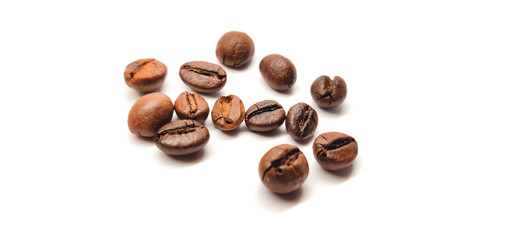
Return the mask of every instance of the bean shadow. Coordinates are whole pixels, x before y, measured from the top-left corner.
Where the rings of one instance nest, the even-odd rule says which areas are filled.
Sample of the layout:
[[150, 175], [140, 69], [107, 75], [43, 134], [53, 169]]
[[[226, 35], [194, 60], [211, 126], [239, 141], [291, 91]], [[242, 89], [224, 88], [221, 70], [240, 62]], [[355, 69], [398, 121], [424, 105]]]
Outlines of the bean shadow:
[[299, 189], [290, 193], [284, 194], [274, 193], [267, 189], [261, 184], [258, 190], [259, 194], [258, 195], [258, 203], [266, 210], [271, 212], [275, 212], [279, 213], [287, 210], [297, 205], [306, 199], [303, 197], [307, 195], [307, 189], [303, 186]]
[[242, 132], [249, 131], [247, 127], [244, 125], [242, 125], [237, 128], [231, 131], [220, 131], [225, 135], [226, 135], [230, 137], [236, 137]]
[[319, 109], [323, 110], [326, 113], [333, 116], [338, 117], [342, 116], [347, 113], [348, 108], [347, 104], [343, 104], [336, 107], [330, 108], [323, 108], [319, 107]]
[[353, 164], [341, 170], [330, 170], [324, 169], [325, 172], [338, 178], [345, 180], [349, 179], [352, 175], [354, 171], [354, 165], [356, 164]]
[[281, 130], [280, 131], [280, 127], [276, 129], [268, 132], [262, 132], [250, 131], [253, 133], [259, 136], [268, 137], [276, 137], [281, 135], [285, 133]]
[[163, 162], [165, 164], [171, 165], [173, 167], [185, 167], [194, 165], [199, 163], [203, 161], [206, 157], [207, 153], [206, 149], [204, 149], [192, 154], [183, 156], [169, 155], [161, 151], [158, 152], [157, 158]]

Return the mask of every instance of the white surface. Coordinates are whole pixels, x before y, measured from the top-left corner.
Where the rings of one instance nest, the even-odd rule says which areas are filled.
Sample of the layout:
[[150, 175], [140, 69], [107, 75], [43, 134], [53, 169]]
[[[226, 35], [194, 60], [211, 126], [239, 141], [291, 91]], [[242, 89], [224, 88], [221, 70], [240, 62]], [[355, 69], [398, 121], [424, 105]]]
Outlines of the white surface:
[[[303, 3], [191, 1], [127, 1], [112, 3], [98, 1], [82, 3], [45, 1], [5, 1], [0, 4], [1, 39], [0, 49], [2, 126], [0, 160], [0, 239], [212, 239], [296, 237], [319, 239], [507, 239], [507, 197], [508, 167], [506, 114], [508, 70], [508, 17], [504, 1], [356, 1], [335, 4], [317, 1]], [[168, 65], [168, 75], [162, 91], [174, 99], [187, 88], [179, 79], [178, 68], [185, 62], [195, 60], [216, 62], [215, 47], [220, 35], [231, 30], [245, 31], [254, 41], [256, 50], [252, 65], [239, 71], [226, 68], [229, 80], [220, 95], [237, 94], [247, 107], [258, 101], [272, 99], [279, 101], [286, 110], [301, 100], [317, 108], [320, 120], [317, 132], [340, 131], [354, 136], [359, 144], [359, 155], [351, 171], [337, 174], [323, 170], [312, 157], [311, 141], [298, 144], [287, 135], [283, 126], [273, 134], [258, 134], [248, 131], [244, 124], [234, 133], [224, 133], [214, 128], [209, 118], [206, 123], [212, 137], [205, 151], [194, 160], [174, 159], [163, 154], [150, 142], [131, 135], [127, 127], [127, 112], [140, 95], [126, 86], [122, 74], [127, 63], [140, 58], [155, 57]], [[310, 174], [301, 191], [287, 198], [272, 194], [260, 182], [257, 171], [259, 159], [269, 148], [282, 143], [297, 144], [309, 160]], [[292, 60], [298, 69], [298, 80], [290, 94], [275, 92], [264, 83], [258, 71], [259, 61], [269, 53], [279, 53]], [[348, 84], [348, 98], [339, 110], [327, 111], [317, 107], [309, 94], [310, 83], [321, 74], [342, 76]], [[218, 94], [205, 96], [211, 108]]]

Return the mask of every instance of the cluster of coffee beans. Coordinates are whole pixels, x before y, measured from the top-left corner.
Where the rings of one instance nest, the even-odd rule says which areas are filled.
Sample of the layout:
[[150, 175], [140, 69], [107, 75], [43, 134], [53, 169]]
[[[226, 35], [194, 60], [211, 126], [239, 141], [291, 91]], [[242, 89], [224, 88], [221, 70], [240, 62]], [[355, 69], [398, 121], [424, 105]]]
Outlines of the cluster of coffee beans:
[[[128, 125], [131, 133], [144, 137], [153, 137], [156, 145], [163, 152], [170, 155], [188, 155], [199, 151], [204, 148], [210, 137], [208, 129], [203, 125], [210, 112], [208, 104], [204, 98], [197, 93], [184, 91], [176, 99], [174, 104], [165, 93], [155, 92], [144, 95], [135, 102], [128, 115]], [[307, 103], [298, 103], [291, 107], [287, 113], [279, 103], [273, 100], [265, 100], [254, 104], [245, 111], [244, 103], [237, 95], [219, 96], [212, 109], [211, 116], [214, 127], [223, 131], [230, 131], [238, 128], [243, 121], [251, 131], [268, 132], [279, 128], [284, 122], [288, 134], [297, 141], [305, 140], [313, 134], [318, 124], [318, 113]], [[309, 166], [306, 158], [296, 145], [282, 144], [272, 148], [261, 158], [258, 171], [263, 184], [272, 191], [278, 193], [289, 193], [301, 187], [309, 174]], [[355, 138], [339, 132], [328, 132], [318, 135], [313, 144], [314, 157], [321, 166], [329, 170], [339, 170], [350, 166], [358, 153], [358, 146]], [[185, 62], [181, 67], [179, 74], [183, 82], [194, 91], [202, 93], [216, 92], [223, 88], [227, 80], [226, 71], [219, 65], [202, 61]], [[151, 92], [161, 87], [166, 76], [167, 68], [163, 63], [154, 59], [140, 59], [129, 64], [125, 69], [124, 78], [127, 85], [140, 92]], [[248, 35], [242, 32], [232, 31], [223, 35], [218, 42], [216, 50], [217, 57], [222, 64], [231, 68], [241, 68], [250, 62], [254, 53], [254, 43]], [[262, 59], [259, 66], [261, 74], [271, 88], [281, 92], [290, 88], [296, 83], [296, 68], [288, 58], [277, 54], [271, 54]], [[317, 105], [323, 108], [331, 108], [340, 105], [345, 99], [347, 92], [345, 80], [337, 76], [332, 79], [327, 76], [319, 76], [311, 86], [311, 94]], [[173, 110], [181, 120], [172, 120]]]

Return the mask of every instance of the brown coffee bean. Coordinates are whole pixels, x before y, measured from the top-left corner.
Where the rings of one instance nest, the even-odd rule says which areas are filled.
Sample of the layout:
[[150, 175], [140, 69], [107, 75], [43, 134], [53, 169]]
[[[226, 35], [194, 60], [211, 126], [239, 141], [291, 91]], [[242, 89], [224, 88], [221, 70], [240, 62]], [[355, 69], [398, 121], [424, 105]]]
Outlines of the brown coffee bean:
[[319, 135], [315, 140], [313, 144], [313, 152], [316, 159], [319, 164], [324, 168], [330, 170], [339, 170], [347, 167], [352, 164], [358, 153], [358, 145], [355, 139], [352, 137], [343, 133], [337, 132], [327, 132]]
[[228, 32], [221, 37], [217, 44], [216, 50], [216, 54], [219, 61], [226, 66], [233, 68], [240, 68], [244, 66], [250, 62], [254, 53], [254, 44], [252, 40], [246, 33], [236, 31]]
[[303, 140], [309, 137], [313, 134], [317, 127], [318, 123], [318, 115], [316, 111], [309, 105], [305, 103], [298, 103], [291, 107], [288, 112], [286, 119], [286, 129], [289, 134], [293, 139], [298, 140]]
[[223, 88], [226, 82], [227, 78], [226, 73], [223, 68], [216, 64], [211, 63], [202, 61], [191, 61], [193, 62], [188, 62], [182, 65], [179, 72], [180, 77], [185, 84], [195, 91], [207, 93], [216, 92]]
[[263, 77], [269, 86], [274, 89], [280, 91], [286, 90], [290, 88], [295, 84], [297, 76], [296, 69], [292, 62], [284, 56], [276, 54], [271, 54], [262, 59], [259, 66], [260, 71]]
[[129, 130], [134, 134], [145, 137], [153, 137], [158, 129], [167, 122], [171, 121], [174, 107], [170, 98], [163, 93], [157, 92], [147, 94], [141, 97], [135, 102], [130, 111], [128, 117], [128, 122]]
[[212, 112], [212, 120], [216, 128], [225, 131], [230, 131], [236, 129], [242, 122], [245, 116], [245, 109], [243, 103], [240, 98], [234, 95], [227, 96], [223, 96], [217, 99], [213, 107]]
[[179, 95], [175, 101], [174, 105], [177, 116], [181, 119], [192, 119], [202, 123], [205, 121], [208, 116], [209, 112], [209, 107], [205, 99], [200, 95], [196, 93], [192, 93], [185, 91]]
[[204, 148], [209, 139], [209, 133], [207, 128], [200, 123], [194, 120], [187, 119], [185, 120], [176, 120], [162, 126], [157, 132], [154, 139], [157, 147], [162, 151], [170, 155], [186, 155], [194, 153]]
[[330, 108], [338, 106], [345, 100], [347, 93], [347, 87], [345, 81], [341, 77], [337, 76], [334, 77], [333, 80], [329, 77], [324, 75], [317, 78], [313, 83], [311, 87], [311, 94], [317, 105], [323, 108]]
[[132, 88], [140, 92], [148, 92], [153, 91], [161, 87], [164, 81], [166, 75], [167, 69], [165, 65], [161, 62], [152, 58], [147, 59], [140, 59], [129, 64], [126, 68], [124, 72], [124, 78], [127, 85]]
[[278, 193], [288, 193], [296, 190], [300, 188], [306, 179], [309, 173], [309, 166], [306, 158], [302, 152], [295, 146], [287, 144], [281, 144], [271, 149], [262, 157], [258, 168], [258, 172], [262, 182], [271, 191]]
[[282, 106], [278, 102], [271, 100], [266, 100], [257, 103], [253, 105], [246, 111], [245, 116], [245, 121], [246, 125], [250, 130], [260, 132], [266, 132], [274, 130], [281, 126], [284, 121], [286, 117], [285, 111]]

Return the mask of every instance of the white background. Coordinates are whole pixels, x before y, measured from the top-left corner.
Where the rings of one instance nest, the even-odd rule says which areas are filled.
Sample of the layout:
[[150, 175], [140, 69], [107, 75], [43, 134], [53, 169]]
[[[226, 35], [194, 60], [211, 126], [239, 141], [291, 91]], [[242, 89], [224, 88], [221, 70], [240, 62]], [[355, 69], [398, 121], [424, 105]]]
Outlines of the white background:
[[[92, 1], [5, 1], [0, 4], [1, 133], [0, 170], [0, 239], [223, 239], [270, 239], [278, 237], [296, 237], [321, 239], [508, 239], [508, 156], [507, 152], [508, 10], [504, 1], [365, 1], [333, 2], [313, 1], [300, 2], [252, 1], [128, 1], [114, 2]], [[124, 68], [130, 61], [153, 57], [167, 64], [168, 72], [162, 91], [174, 99], [187, 88], [178, 77], [179, 66], [188, 61], [201, 60], [217, 63], [215, 47], [221, 35], [230, 30], [245, 31], [253, 39], [256, 49], [252, 63], [244, 70], [227, 69], [228, 83], [219, 93], [204, 96], [211, 107], [219, 95], [237, 94], [247, 107], [258, 101], [269, 99], [278, 100], [287, 111], [294, 103], [307, 102], [317, 109], [320, 120], [316, 134], [337, 130], [352, 135], [359, 143], [359, 155], [351, 169], [333, 173], [322, 169], [312, 157], [312, 140], [298, 144], [289, 137], [283, 126], [272, 134], [257, 134], [249, 131], [244, 124], [235, 132], [225, 133], [215, 129], [210, 119], [205, 122], [212, 136], [204, 151], [191, 159], [170, 157], [158, 150], [152, 142], [132, 135], [127, 128], [127, 113], [140, 94], [126, 86], [123, 79]], [[257, 172], [258, 161], [269, 148], [282, 143], [296, 144], [306, 155], [310, 165], [310, 174], [302, 189], [287, 196], [274, 195], [262, 185]], [[290, 58], [297, 67], [298, 78], [294, 88], [287, 93], [275, 92], [264, 83], [258, 71], [259, 60], [270, 53], [278, 53]], [[317, 107], [309, 93], [310, 83], [320, 75], [341, 75], [348, 84], [348, 97], [339, 109], [325, 110]]]

